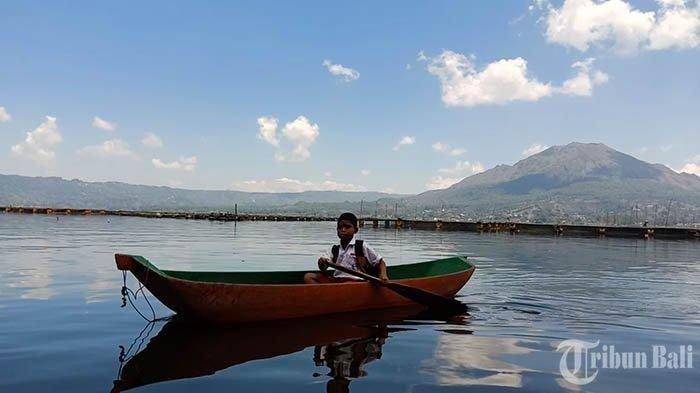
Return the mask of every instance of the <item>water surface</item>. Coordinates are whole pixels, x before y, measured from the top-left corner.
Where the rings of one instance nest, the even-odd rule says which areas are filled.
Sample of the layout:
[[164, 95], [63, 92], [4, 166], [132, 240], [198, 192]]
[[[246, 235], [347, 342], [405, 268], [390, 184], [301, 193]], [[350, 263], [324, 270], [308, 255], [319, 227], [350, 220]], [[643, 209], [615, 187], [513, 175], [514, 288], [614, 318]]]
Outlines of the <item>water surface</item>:
[[[695, 355], [696, 368], [681, 370], [651, 369], [603, 369], [592, 383], [582, 386], [571, 385], [560, 376], [558, 343], [573, 338], [614, 346], [621, 351], [651, 351], [651, 345], [693, 345], [700, 354], [700, 242], [682, 241], [542, 237], [364, 228], [361, 236], [378, 250], [389, 264], [403, 264], [456, 255], [466, 255], [478, 266], [476, 273], [458, 296], [470, 306], [469, 314], [443, 321], [414, 309], [269, 323], [225, 329], [195, 327], [175, 321], [147, 325], [131, 308], [121, 308], [121, 273], [114, 268], [114, 252], [144, 255], [161, 268], [203, 270], [306, 270], [335, 242], [334, 223], [304, 222], [262, 222], [228, 223], [123, 217], [64, 217], [0, 214], [0, 392], [110, 392], [122, 368], [120, 388], [134, 387], [133, 392], [246, 391], [322, 392], [327, 391], [377, 392], [545, 391], [696, 391], [700, 383], [700, 360]], [[151, 297], [158, 317], [172, 314]], [[120, 362], [120, 344], [125, 349], [124, 363]], [[128, 285], [138, 288], [132, 278]]]

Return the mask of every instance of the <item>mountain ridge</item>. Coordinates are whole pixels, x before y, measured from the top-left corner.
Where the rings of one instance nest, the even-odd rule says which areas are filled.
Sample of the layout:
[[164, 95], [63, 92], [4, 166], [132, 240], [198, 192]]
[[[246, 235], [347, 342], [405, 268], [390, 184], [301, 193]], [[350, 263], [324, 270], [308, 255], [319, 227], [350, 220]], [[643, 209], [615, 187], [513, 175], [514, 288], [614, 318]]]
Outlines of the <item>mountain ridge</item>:
[[700, 192], [700, 177], [692, 174], [678, 173], [661, 164], [651, 164], [615, 150], [601, 143], [584, 143], [575, 142], [562, 146], [553, 146], [541, 152], [523, 159], [512, 165], [502, 164], [481, 173], [470, 176], [445, 189], [428, 191], [417, 195], [416, 199], [421, 200], [426, 195], [438, 195], [443, 199], [453, 199], [453, 195], [459, 195], [461, 190], [465, 190], [497, 186], [507, 194], [527, 193], [536, 189], [550, 190], [586, 181], [618, 180], [648, 180], [675, 187], [691, 192]]
[[516, 219], [534, 222], [550, 222], [559, 219], [583, 223], [591, 217], [634, 211], [651, 210], [656, 215], [671, 210], [679, 216], [688, 215], [693, 222], [700, 206], [700, 177], [692, 174], [678, 173], [663, 165], [648, 163], [599, 143], [574, 143], [552, 147], [510, 165], [502, 164], [481, 173], [467, 177], [448, 188], [428, 191], [413, 196], [372, 192], [312, 191], [293, 193], [254, 193], [224, 190], [189, 190], [163, 186], [134, 185], [120, 182], [85, 182], [77, 179], [69, 180], [57, 177], [30, 177], [15, 175], [0, 175], [0, 205], [148, 210], [176, 209], [181, 210], [232, 210], [235, 204], [247, 211], [286, 212], [297, 214], [334, 214], [346, 210], [362, 212], [361, 200], [365, 202], [365, 211], [393, 211], [395, 215], [428, 218], [459, 219]]
[[483, 218], [487, 219], [520, 220], [534, 222], [552, 222], [560, 219], [571, 222], [588, 222], [595, 216], [598, 223], [611, 214], [627, 215], [626, 220], [631, 221], [632, 212], [653, 211], [654, 215], [676, 213], [679, 222], [694, 221], [700, 202], [700, 177], [692, 174], [678, 173], [663, 165], [648, 163], [599, 143], [574, 143], [561, 146], [554, 146], [510, 165], [499, 165], [481, 173], [470, 176], [445, 189], [428, 191], [408, 198], [410, 204], [428, 206], [439, 206], [451, 216], [477, 220]]
[[358, 202], [362, 200], [371, 201], [383, 198], [403, 197], [401, 194], [390, 194], [378, 192], [312, 191], [280, 193], [249, 192], [230, 190], [195, 190], [161, 186], [140, 185], [114, 181], [102, 182], [88, 182], [77, 179], [68, 180], [60, 177], [32, 177], [17, 175], [0, 175], [0, 204], [13, 205], [114, 209], [160, 209], [164, 208], [201, 209], [209, 208], [220, 209], [231, 209], [237, 204], [243, 206], [282, 206], [301, 202], [324, 203]]

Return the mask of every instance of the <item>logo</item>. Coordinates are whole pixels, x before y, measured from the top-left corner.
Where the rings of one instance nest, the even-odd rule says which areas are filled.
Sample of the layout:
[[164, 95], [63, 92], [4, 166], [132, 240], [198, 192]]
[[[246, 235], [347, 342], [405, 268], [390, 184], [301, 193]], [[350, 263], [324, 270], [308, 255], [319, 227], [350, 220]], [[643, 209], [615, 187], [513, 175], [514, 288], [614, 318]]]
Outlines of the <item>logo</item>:
[[[662, 369], [693, 369], [693, 345], [681, 345], [677, 351], [669, 350], [665, 345], [653, 345], [650, 352], [622, 352], [616, 349], [614, 345], [603, 345], [598, 349], [601, 340], [591, 342], [574, 339], [569, 339], [560, 343], [557, 348], [557, 352], [563, 352], [559, 363], [560, 373], [567, 382], [577, 385], [585, 385], [594, 381], [602, 369], [643, 369], [647, 368]], [[648, 359], [651, 359], [651, 366], [649, 367]]]
[[[590, 376], [588, 360], [588, 350], [596, 348], [599, 344], [599, 340], [593, 343], [585, 341], [573, 339], [562, 341], [557, 347], [557, 351], [563, 353], [559, 366], [561, 375], [567, 382], [578, 385], [584, 385], [593, 381], [598, 376], [598, 369]], [[571, 359], [573, 362], [573, 368], [569, 368]], [[581, 377], [582, 371], [584, 375]]]

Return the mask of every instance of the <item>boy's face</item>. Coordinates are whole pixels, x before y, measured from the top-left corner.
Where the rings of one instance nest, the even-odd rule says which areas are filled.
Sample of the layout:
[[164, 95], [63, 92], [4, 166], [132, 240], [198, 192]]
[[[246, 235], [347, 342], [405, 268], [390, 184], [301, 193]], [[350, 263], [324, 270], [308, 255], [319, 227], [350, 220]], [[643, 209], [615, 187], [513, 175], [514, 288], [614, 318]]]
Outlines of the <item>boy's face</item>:
[[342, 240], [351, 240], [357, 231], [357, 230], [349, 220], [341, 220], [337, 226], [337, 233], [338, 237]]

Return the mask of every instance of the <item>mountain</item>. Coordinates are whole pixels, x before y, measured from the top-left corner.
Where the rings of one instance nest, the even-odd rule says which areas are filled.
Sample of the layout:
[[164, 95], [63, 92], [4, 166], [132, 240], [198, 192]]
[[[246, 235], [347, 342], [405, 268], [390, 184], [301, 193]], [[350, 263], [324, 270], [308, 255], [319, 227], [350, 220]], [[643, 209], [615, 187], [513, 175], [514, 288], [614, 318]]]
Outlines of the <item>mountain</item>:
[[656, 211], [669, 209], [666, 205], [670, 204], [678, 209], [690, 209], [693, 213], [700, 204], [700, 176], [684, 173], [676, 173], [664, 165], [647, 163], [599, 143], [571, 143], [564, 146], [554, 146], [511, 165], [499, 165], [487, 171], [468, 177], [446, 189], [425, 192], [408, 199], [409, 203], [430, 206], [460, 206], [462, 212], [478, 216], [485, 211], [494, 211], [515, 213], [520, 212], [550, 210], [540, 215], [556, 216], [598, 215], [630, 210], [639, 211], [643, 208]]
[[231, 210], [237, 203], [241, 212], [251, 212], [334, 215], [347, 210], [372, 214], [414, 218], [456, 220], [511, 220], [531, 222], [612, 223], [636, 224], [647, 220], [655, 224], [695, 223], [700, 214], [700, 177], [685, 173], [678, 174], [664, 165], [648, 163], [598, 143], [571, 143], [564, 146], [555, 146], [510, 165], [500, 165], [484, 172], [468, 177], [446, 189], [429, 191], [414, 196], [364, 192], [313, 191], [298, 193], [251, 193], [235, 191], [186, 190], [167, 187], [145, 186], [114, 182], [95, 183], [51, 177], [32, 177], [0, 175], [0, 205], [8, 205], [136, 210]]
[[248, 211], [261, 208], [286, 206], [302, 203], [336, 203], [372, 201], [382, 198], [400, 197], [401, 195], [370, 192], [311, 191], [296, 193], [252, 193], [236, 191], [187, 190], [161, 186], [153, 186], [135, 185], [117, 182], [86, 182], [75, 179], [67, 180], [57, 177], [31, 177], [12, 175], [0, 175], [0, 205], [56, 207], [64, 207], [123, 210], [170, 209], [232, 209], [237, 204]]

